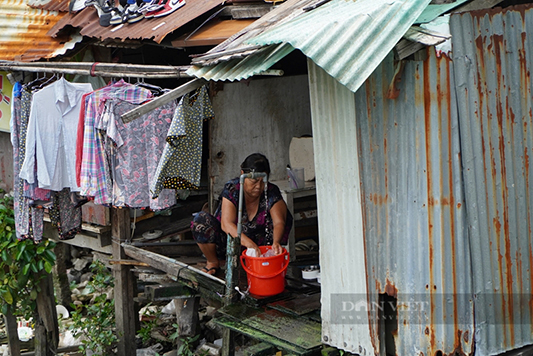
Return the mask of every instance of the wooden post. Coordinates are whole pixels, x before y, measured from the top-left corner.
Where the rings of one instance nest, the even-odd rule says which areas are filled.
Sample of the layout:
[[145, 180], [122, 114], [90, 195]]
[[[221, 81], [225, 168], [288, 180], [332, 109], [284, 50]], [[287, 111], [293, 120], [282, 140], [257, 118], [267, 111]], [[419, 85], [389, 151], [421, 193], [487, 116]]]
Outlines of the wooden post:
[[56, 297], [59, 303], [69, 309], [72, 301], [70, 288], [66, 270], [66, 261], [68, 257], [67, 254], [69, 249], [67, 244], [59, 242], [54, 249], [56, 256], [56, 263], [54, 266], [55, 274], [54, 272], [54, 277], [57, 288], [56, 289]]
[[[40, 282], [40, 288], [41, 290], [36, 299], [38, 317], [36, 321], [36, 334], [35, 338], [36, 352], [36, 356], [50, 356], [55, 355], [58, 346], [59, 338], [58, 322], [53, 285], [53, 278], [51, 274], [45, 273], [43, 270], [44, 277]], [[38, 349], [37, 344], [41, 347]]]
[[11, 356], [20, 356], [20, 342], [18, 338], [17, 327], [17, 319], [8, 307], [8, 312], [4, 316], [6, 327], [6, 331], [8, 339], [9, 349]]
[[[118, 348], [118, 356], [130, 356], [136, 354], [135, 333], [135, 320], [139, 317], [135, 315], [134, 300], [134, 283], [130, 265], [115, 264], [112, 268], [115, 282], [114, 293], [115, 299], [116, 325], [117, 335], [119, 339]], [[130, 222], [129, 209], [124, 209], [112, 208], [112, 229], [113, 251], [113, 259], [119, 261], [127, 258], [120, 243], [130, 240]]]
[[[226, 284], [226, 289], [224, 303], [225, 306], [232, 304], [235, 300], [237, 292], [234, 288], [238, 286], [239, 280], [239, 264], [238, 264], [241, 246], [239, 237], [234, 238], [228, 234], [227, 236], [228, 242], [227, 240]], [[236, 333], [227, 328], [225, 328], [223, 332], [223, 339], [222, 356], [233, 356], [235, 351], [234, 344], [234, 340]]]

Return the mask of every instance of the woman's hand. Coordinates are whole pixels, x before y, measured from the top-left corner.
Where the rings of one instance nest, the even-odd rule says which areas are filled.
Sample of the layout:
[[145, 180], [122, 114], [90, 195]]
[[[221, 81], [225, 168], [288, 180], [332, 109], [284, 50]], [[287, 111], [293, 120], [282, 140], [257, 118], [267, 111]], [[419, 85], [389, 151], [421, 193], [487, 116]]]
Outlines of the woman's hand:
[[248, 243], [244, 243], [243, 239], [241, 239], [241, 244], [242, 242], [244, 246], [249, 249], [252, 249], [256, 251], [256, 257], [260, 257], [261, 255], [261, 251], [257, 245], [250, 239], [247, 240], [249, 241]]
[[272, 245], [272, 249], [275, 254], [278, 255], [282, 253], [283, 252], [283, 248], [282, 247], [278, 242], [274, 242]]

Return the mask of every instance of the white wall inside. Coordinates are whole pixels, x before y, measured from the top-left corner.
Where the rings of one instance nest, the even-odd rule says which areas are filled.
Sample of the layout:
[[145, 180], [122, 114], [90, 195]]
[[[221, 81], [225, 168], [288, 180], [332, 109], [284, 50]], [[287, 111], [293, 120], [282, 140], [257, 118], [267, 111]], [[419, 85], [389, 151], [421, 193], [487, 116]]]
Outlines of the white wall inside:
[[286, 167], [289, 162], [289, 146], [292, 138], [312, 134], [308, 81], [307, 76], [280, 77], [223, 84], [222, 90], [217, 92], [212, 99], [214, 109], [216, 117], [210, 122], [210, 165], [209, 172], [213, 195], [216, 199], [226, 181], [239, 175], [241, 162], [251, 153], [258, 152], [265, 154], [269, 159], [271, 167], [271, 175], [270, 180], [279, 180], [286, 179]]

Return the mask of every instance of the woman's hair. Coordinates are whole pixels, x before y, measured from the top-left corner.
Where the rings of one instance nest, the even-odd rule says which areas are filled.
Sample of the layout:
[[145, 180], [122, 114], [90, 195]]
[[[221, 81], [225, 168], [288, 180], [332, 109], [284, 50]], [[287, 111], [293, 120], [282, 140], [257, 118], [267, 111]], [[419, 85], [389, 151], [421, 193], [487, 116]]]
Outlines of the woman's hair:
[[263, 154], [257, 153], [253, 153], [246, 158], [241, 165], [241, 168], [244, 173], [248, 173], [253, 171], [256, 172], [263, 172], [269, 175], [270, 173], [270, 167], [268, 159]]

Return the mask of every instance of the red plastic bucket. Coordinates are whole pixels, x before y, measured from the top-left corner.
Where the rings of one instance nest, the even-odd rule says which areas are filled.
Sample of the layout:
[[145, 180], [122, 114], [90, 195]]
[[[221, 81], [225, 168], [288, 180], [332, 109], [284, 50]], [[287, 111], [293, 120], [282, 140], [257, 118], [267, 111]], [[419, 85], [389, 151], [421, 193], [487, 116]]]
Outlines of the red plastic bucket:
[[[284, 247], [283, 252], [279, 255], [268, 257], [254, 257], [246, 256], [246, 249], [240, 257], [242, 266], [247, 274], [249, 290], [250, 293], [259, 296], [271, 296], [283, 292], [285, 285], [285, 278], [286, 272], [289, 262], [289, 255]], [[272, 247], [270, 246], [258, 246], [262, 255]]]

